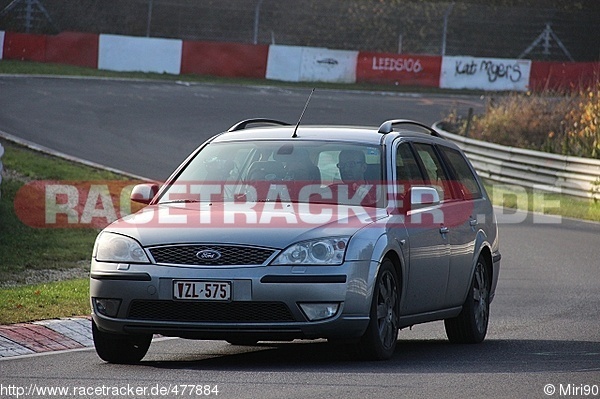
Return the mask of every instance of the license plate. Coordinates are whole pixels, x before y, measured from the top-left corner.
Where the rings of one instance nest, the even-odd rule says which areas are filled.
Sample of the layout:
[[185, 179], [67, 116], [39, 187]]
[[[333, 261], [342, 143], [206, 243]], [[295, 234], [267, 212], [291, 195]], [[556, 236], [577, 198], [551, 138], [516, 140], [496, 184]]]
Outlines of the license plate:
[[231, 282], [213, 281], [173, 281], [173, 295], [175, 299], [192, 300], [228, 301], [231, 299]]

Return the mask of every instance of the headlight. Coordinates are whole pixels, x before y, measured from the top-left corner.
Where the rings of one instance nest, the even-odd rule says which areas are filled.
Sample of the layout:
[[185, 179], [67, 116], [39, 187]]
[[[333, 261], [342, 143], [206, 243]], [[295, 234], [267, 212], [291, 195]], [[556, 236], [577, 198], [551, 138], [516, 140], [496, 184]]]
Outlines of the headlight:
[[274, 260], [272, 264], [277, 265], [340, 265], [343, 261], [349, 237], [332, 237], [305, 241], [294, 244], [287, 248]]
[[149, 260], [139, 243], [133, 239], [122, 235], [111, 233], [101, 233], [96, 242], [93, 255], [97, 261], [116, 262], [149, 263]]

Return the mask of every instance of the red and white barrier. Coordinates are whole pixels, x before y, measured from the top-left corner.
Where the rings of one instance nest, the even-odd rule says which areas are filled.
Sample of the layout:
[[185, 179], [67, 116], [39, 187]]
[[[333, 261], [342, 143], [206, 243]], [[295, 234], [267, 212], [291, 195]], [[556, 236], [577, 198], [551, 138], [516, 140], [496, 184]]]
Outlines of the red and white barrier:
[[182, 49], [182, 40], [170, 39], [135, 37], [101, 34], [99, 40], [98, 68], [101, 69], [117, 71], [138, 71], [145, 72], [166, 73], [178, 75], [181, 69]]
[[98, 35], [83, 33], [65, 32], [55, 36], [35, 35], [10, 32], [0, 32], [0, 43], [2, 43], [0, 50], [0, 59], [12, 59], [25, 61], [46, 62], [80, 66], [84, 67], [97, 68], [98, 50]]
[[10, 32], [6, 32], [4, 37], [3, 56], [4, 59], [11, 59], [25, 61], [46, 62], [46, 35], [41, 35], [27, 34]]
[[196, 74], [231, 77], [262, 78], [293, 82], [315, 82], [366, 83], [499, 91], [517, 91], [553, 89], [577, 89], [597, 84], [600, 78], [600, 62], [569, 63], [460, 56], [434, 56], [351, 51], [309, 47], [190, 41], [182, 40], [68, 32], [53, 36], [0, 31], [0, 59], [56, 63], [119, 71], [134, 71], [179, 74]]
[[92, 68], [98, 68], [99, 38], [97, 34], [68, 32], [64, 32], [54, 36], [47, 36], [46, 45], [46, 62], [57, 63]]
[[265, 78], [269, 79], [294, 82], [320, 82], [343, 83], [356, 83], [356, 68], [358, 51], [332, 50], [323, 48], [271, 45], [269, 51]]
[[578, 63], [567, 63], [553, 62], [533, 61], [530, 79], [530, 88], [536, 91], [549, 90], [577, 90], [581, 88], [591, 87], [600, 81], [600, 63], [596, 62]]
[[360, 52], [358, 57], [357, 66], [357, 74], [356, 79], [357, 83], [366, 83], [387, 84], [434, 87], [438, 87], [440, 78], [440, 70], [442, 62], [442, 57], [438, 56], [395, 54], [368, 52]]
[[267, 59], [269, 50], [269, 45], [251, 45], [234, 43], [183, 41], [183, 48], [181, 70], [181, 74], [193, 74], [232, 77], [264, 78], [266, 74]]
[[303, 47], [293, 46], [287, 46], [271, 45], [269, 49], [265, 79], [278, 80], [292, 82], [300, 82], [300, 72]]

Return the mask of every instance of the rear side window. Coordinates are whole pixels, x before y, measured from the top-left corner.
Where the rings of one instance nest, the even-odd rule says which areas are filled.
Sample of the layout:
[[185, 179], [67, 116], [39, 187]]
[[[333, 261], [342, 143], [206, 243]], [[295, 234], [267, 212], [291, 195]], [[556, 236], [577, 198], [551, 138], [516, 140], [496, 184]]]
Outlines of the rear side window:
[[432, 145], [420, 143], [415, 143], [414, 146], [418, 156], [424, 168], [424, 171], [426, 175], [427, 184], [430, 184], [436, 188], [442, 201], [452, 199], [453, 195], [448, 177], [446, 174], [441, 161]]
[[460, 152], [453, 149], [440, 146], [441, 151], [447, 159], [450, 167], [459, 181], [459, 187], [462, 192], [464, 199], [474, 199], [482, 197], [481, 189], [474, 174], [473, 173], [466, 160]]
[[422, 181], [421, 173], [413, 153], [408, 143], [403, 143], [398, 146], [396, 157], [396, 168], [397, 182], [405, 184], [414, 184]]

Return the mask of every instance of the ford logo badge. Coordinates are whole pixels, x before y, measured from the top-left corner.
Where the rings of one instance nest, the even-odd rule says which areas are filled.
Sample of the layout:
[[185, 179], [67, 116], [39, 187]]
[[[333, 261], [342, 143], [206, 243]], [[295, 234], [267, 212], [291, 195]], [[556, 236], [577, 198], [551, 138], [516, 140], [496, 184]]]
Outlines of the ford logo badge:
[[196, 257], [200, 259], [201, 260], [216, 260], [222, 257], [221, 253], [215, 250], [203, 250], [196, 253]]

